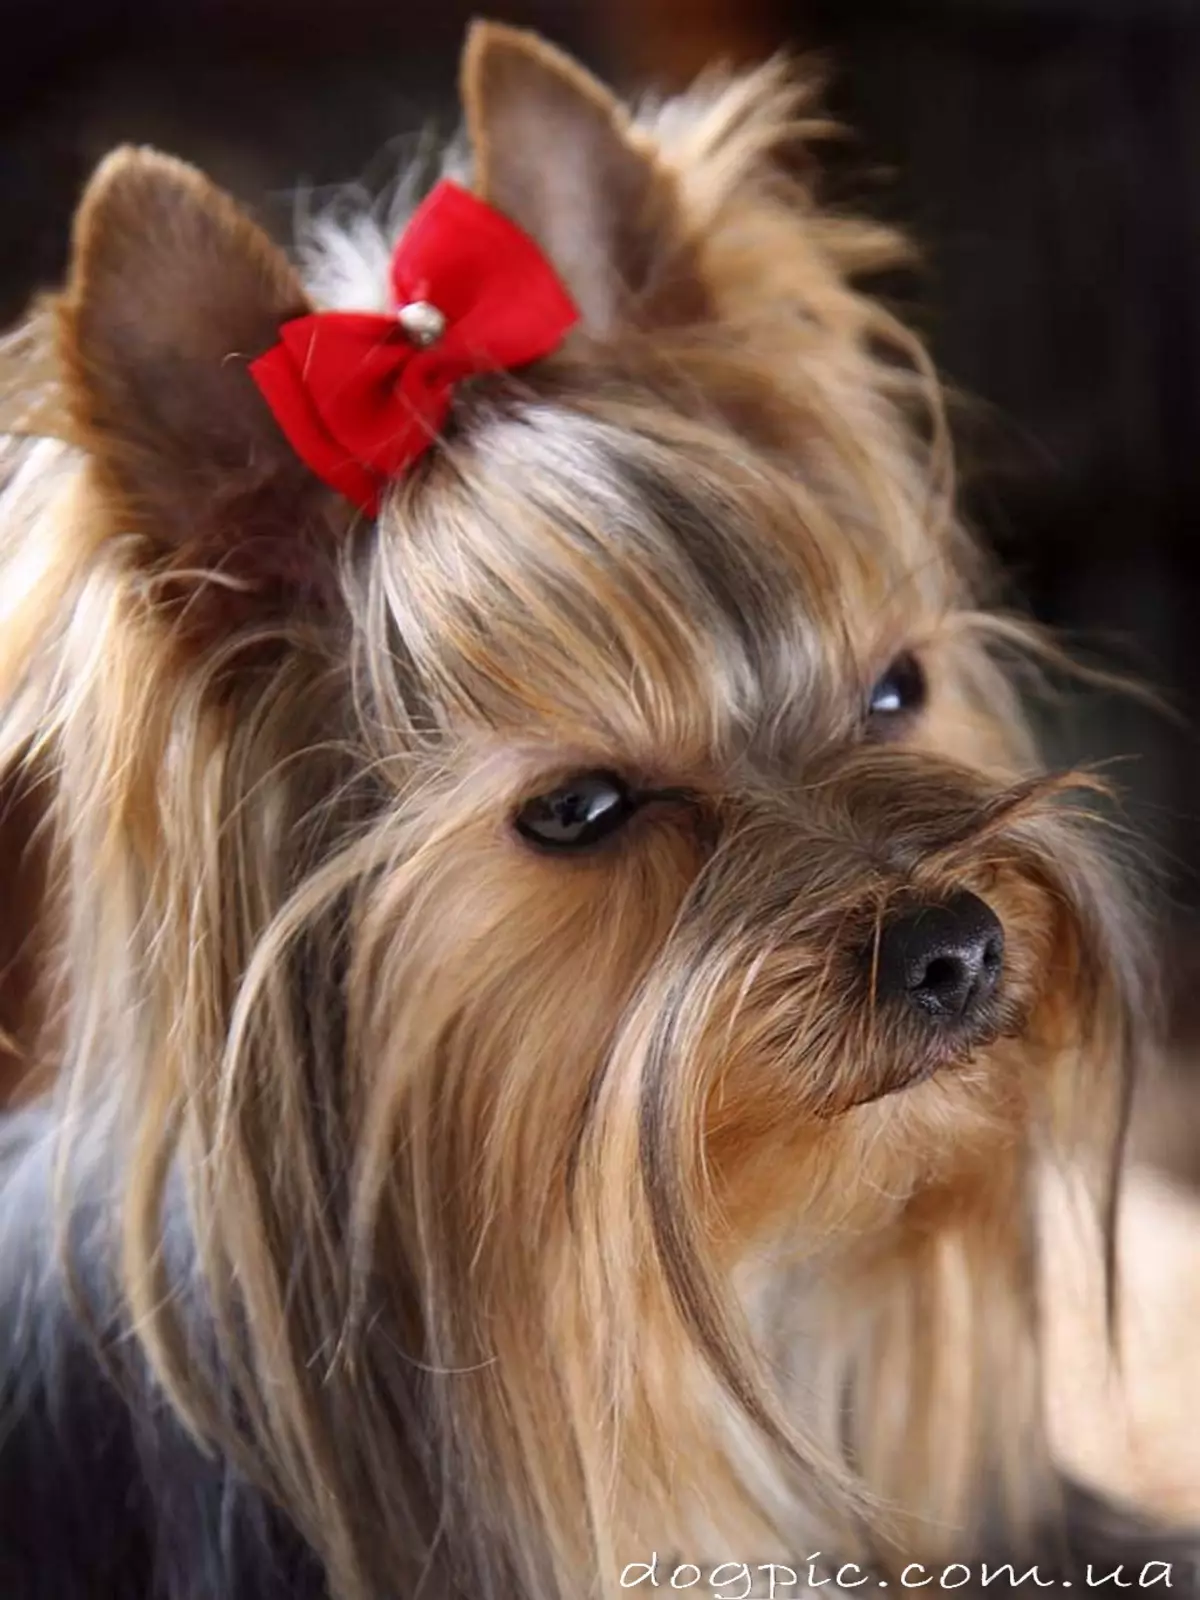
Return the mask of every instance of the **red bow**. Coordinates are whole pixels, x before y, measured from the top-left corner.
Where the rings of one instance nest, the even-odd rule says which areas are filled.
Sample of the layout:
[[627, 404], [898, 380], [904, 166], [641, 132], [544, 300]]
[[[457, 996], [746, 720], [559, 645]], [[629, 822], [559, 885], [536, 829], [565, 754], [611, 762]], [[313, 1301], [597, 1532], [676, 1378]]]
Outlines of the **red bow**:
[[396, 315], [326, 312], [301, 317], [281, 325], [280, 342], [250, 364], [250, 371], [295, 451], [320, 478], [374, 516], [385, 481], [405, 470], [429, 447], [448, 415], [455, 383], [470, 375], [514, 368], [544, 357], [559, 344], [579, 316], [554, 271], [533, 241], [501, 213], [453, 183], [439, 181], [414, 214], [394, 253], [391, 274]]

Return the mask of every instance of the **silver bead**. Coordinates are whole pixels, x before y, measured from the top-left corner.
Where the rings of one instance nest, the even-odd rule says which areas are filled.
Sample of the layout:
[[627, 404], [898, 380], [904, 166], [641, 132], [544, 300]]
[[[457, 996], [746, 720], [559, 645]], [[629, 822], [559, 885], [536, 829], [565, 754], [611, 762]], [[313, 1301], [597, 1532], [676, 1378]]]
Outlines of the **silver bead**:
[[397, 320], [412, 343], [422, 349], [432, 345], [445, 333], [447, 318], [437, 307], [429, 302], [417, 300], [402, 306], [397, 313]]

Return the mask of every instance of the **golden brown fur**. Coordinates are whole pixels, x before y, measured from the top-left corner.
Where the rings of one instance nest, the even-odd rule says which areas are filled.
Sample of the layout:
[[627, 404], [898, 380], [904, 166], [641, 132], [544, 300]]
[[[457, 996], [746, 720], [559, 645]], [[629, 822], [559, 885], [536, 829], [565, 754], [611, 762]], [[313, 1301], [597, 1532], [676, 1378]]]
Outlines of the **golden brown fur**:
[[[483, 188], [542, 238], [588, 315], [585, 330], [539, 368], [461, 392], [450, 432], [371, 524], [354, 524], [298, 473], [239, 371], [224, 379], [303, 298], [282, 257], [197, 176], [137, 152], [111, 159], [84, 202], [46, 402], [70, 443], [29, 445], [0, 502], [0, 774], [11, 787], [33, 772], [47, 807], [48, 883], [20, 923], [52, 936], [57, 1004], [24, 1028], [23, 1059], [56, 1075], [58, 1217], [82, 1201], [95, 1127], [104, 1128], [102, 1224], [88, 1247], [116, 1282], [117, 1363], [144, 1359], [178, 1417], [286, 1513], [342, 1600], [399, 1592], [569, 1598], [615, 1594], [624, 1564], [676, 1547], [694, 1561], [843, 1552], [884, 1569], [1032, 1545], [1057, 1483], [1045, 1440], [1031, 1262], [1038, 1164], [1071, 1154], [1105, 1193], [1146, 998], [1134, 921], [1098, 844], [1088, 785], [1041, 778], [1004, 660], [1022, 631], [983, 612], [980, 561], [957, 525], [941, 401], [919, 346], [856, 281], [897, 257], [897, 242], [870, 224], [828, 215], [774, 160], [807, 126], [805, 85], [775, 65], [626, 121], [604, 91], [519, 34], [479, 30], [468, 55], [465, 97]], [[897, 903], [967, 888], [1005, 923], [1009, 965], [991, 1042], [966, 1053], [877, 1006], [859, 961]], [[537, 857], [510, 828], [519, 801], [594, 767], [684, 796], [645, 807], [615, 845], [580, 860]], [[929, 707], [886, 742], [863, 731], [864, 696], [900, 651], [919, 652], [932, 686]], [[23, 854], [25, 825], [3, 812], [0, 863]], [[167, 1217], [187, 1216], [182, 1260]]]

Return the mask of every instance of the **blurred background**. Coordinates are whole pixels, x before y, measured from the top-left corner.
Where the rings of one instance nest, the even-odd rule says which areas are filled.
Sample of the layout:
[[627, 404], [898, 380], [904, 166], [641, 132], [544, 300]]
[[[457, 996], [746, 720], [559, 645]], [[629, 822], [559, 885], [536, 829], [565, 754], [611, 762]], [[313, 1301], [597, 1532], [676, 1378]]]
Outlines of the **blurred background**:
[[[968, 398], [958, 424], [969, 516], [1004, 558], [1020, 602], [1073, 637], [1090, 659], [1114, 664], [1162, 688], [1179, 715], [1173, 720], [1111, 695], [1087, 693], [1051, 731], [1063, 758], [1114, 759], [1161, 886], [1163, 962], [1172, 1002], [1175, 1077], [1147, 1112], [1144, 1136], [1167, 1163], [1188, 1171], [1200, 1151], [1200, 1018], [1200, 747], [1192, 730], [1200, 668], [1200, 0], [528, 0], [492, 0], [488, 13], [543, 30], [622, 88], [681, 84], [713, 60], [753, 60], [777, 48], [820, 52], [832, 70], [829, 104], [855, 135], [837, 146], [827, 178], [829, 197], [899, 223], [921, 244], [922, 269], [886, 290], [926, 332], [944, 374]], [[88, 168], [118, 140], [151, 141], [198, 163], [285, 232], [294, 190], [387, 174], [422, 126], [453, 130], [455, 58], [471, 8], [446, 0], [0, 0], [9, 61], [0, 124], [0, 323], [18, 317], [31, 292], [62, 272], [69, 214]]]

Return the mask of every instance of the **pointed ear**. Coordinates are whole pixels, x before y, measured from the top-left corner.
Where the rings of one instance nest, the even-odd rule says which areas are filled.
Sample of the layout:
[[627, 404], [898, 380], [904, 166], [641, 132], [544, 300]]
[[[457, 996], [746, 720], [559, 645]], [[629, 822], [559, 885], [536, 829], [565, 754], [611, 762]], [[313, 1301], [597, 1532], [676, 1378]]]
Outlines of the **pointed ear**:
[[672, 175], [662, 170], [616, 98], [581, 66], [530, 32], [494, 23], [475, 22], [469, 33], [462, 62], [461, 97], [473, 155], [476, 191], [533, 237], [554, 265], [592, 333], [609, 334], [623, 323], [680, 320], [698, 315], [702, 298], [689, 260]]
[[124, 527], [131, 526], [173, 565], [221, 571], [253, 586], [298, 576], [307, 529], [330, 515], [331, 499], [291, 450], [247, 370], [250, 362], [276, 341], [280, 324], [311, 309], [285, 257], [230, 199], [193, 168], [153, 151], [125, 148], [108, 157], [91, 180], [76, 216], [69, 281], [59, 305], [58, 340], [69, 414]]

